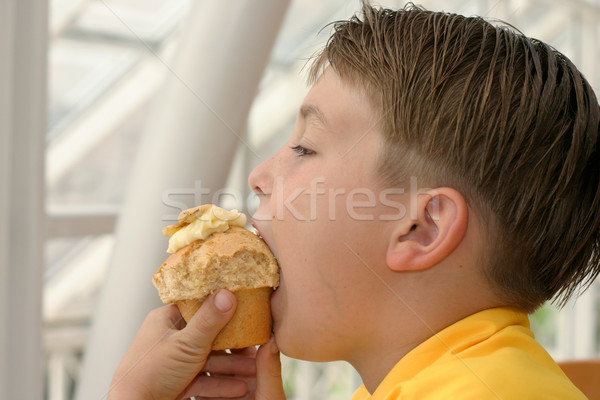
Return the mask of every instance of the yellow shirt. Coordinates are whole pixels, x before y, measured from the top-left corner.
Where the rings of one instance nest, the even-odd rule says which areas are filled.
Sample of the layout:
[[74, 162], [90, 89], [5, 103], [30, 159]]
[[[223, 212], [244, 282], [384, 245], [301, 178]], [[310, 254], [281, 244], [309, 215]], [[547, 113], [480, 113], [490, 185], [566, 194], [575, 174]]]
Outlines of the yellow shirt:
[[529, 322], [526, 314], [507, 308], [495, 308], [476, 313], [444, 329], [418, 346], [401, 359], [383, 380], [372, 395], [362, 385], [355, 393], [351, 400], [368, 400], [417, 399], [421, 400], [474, 399], [530, 400], [571, 399], [587, 399], [584, 395], [572, 384], [545, 350], [535, 340], [529, 328]]

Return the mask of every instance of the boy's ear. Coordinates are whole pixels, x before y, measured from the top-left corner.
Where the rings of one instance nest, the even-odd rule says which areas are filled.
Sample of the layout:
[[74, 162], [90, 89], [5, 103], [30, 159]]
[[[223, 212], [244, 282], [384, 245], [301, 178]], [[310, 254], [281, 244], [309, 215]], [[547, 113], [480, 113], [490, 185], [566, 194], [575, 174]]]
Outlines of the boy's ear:
[[416, 209], [410, 210], [409, 217], [399, 222], [397, 228], [393, 233], [387, 250], [386, 259], [389, 268], [396, 271], [406, 271], [427, 269], [439, 263], [452, 253], [461, 242], [465, 236], [468, 224], [468, 209], [465, 199], [459, 192], [452, 188], [442, 187], [419, 193], [416, 200], [411, 203]]

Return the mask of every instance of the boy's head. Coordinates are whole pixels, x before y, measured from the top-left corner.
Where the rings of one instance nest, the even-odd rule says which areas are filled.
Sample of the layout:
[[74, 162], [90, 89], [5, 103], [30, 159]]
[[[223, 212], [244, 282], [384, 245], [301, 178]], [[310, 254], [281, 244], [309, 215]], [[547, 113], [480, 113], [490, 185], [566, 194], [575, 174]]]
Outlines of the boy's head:
[[388, 186], [405, 186], [412, 176], [419, 177], [419, 186], [456, 188], [486, 225], [486, 246], [482, 263], [487, 277], [503, 302], [530, 312], [556, 295], [563, 303], [579, 284], [591, 282], [600, 271], [600, 110], [592, 88], [569, 60], [548, 45], [514, 32], [505, 27], [496, 27], [481, 19], [426, 11], [411, 5], [400, 11], [373, 8], [364, 4], [364, 16], [335, 24], [335, 32], [312, 66], [311, 79], [315, 82], [325, 66], [331, 66], [343, 80], [363, 89], [379, 118], [378, 124], [384, 136], [385, 148], [378, 163], [378, 172]]

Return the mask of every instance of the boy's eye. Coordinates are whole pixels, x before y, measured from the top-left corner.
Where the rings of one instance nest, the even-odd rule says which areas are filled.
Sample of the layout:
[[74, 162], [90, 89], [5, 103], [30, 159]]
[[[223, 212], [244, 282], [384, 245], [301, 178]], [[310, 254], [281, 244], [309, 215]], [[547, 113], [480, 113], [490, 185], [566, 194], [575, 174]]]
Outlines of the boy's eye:
[[300, 145], [297, 145], [289, 148], [296, 152], [298, 156], [301, 156], [317, 154], [312, 150], [308, 149]]

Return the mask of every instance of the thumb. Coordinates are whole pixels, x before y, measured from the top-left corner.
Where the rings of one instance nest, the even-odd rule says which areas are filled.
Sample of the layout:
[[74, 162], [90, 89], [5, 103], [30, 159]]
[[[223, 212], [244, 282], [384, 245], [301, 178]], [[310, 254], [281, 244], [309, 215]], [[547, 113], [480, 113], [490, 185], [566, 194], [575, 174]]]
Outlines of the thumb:
[[233, 316], [236, 306], [236, 298], [229, 290], [221, 289], [212, 295], [208, 296], [200, 308], [188, 323], [185, 328], [178, 332], [182, 337], [190, 348], [194, 348], [199, 353], [208, 354], [211, 350], [211, 345], [218, 334]]
[[257, 385], [255, 399], [260, 400], [266, 399], [273, 400], [283, 400], [286, 398], [283, 386], [281, 371], [281, 367], [280, 354], [273, 336], [268, 343], [260, 347], [256, 355], [257, 369]]

